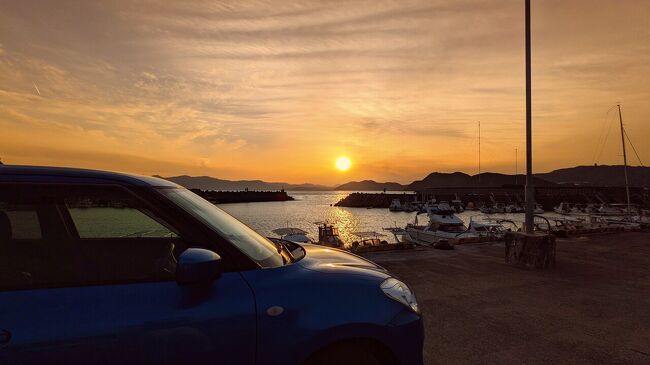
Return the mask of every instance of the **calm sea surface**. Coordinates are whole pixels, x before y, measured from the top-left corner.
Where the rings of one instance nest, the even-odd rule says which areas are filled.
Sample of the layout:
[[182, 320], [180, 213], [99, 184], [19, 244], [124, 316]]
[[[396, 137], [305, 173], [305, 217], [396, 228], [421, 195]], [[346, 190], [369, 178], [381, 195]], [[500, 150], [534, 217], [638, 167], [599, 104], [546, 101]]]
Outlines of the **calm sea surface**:
[[[312, 239], [318, 239], [318, 229], [315, 222], [328, 222], [338, 227], [341, 238], [348, 244], [358, 239], [352, 232], [369, 231], [380, 232], [387, 235], [383, 238], [391, 242], [396, 241], [391, 233], [383, 231], [383, 228], [394, 227], [404, 227], [408, 223], [413, 223], [416, 213], [392, 212], [385, 208], [355, 208], [333, 207], [334, 204], [349, 194], [350, 192], [316, 191], [312, 192], [289, 192], [295, 201], [279, 202], [221, 204], [218, 206], [246, 224], [264, 236], [277, 236], [271, 230], [283, 227], [296, 227], [307, 231]], [[496, 218], [505, 217], [519, 222], [523, 221], [524, 214], [496, 214], [490, 215]], [[467, 223], [472, 215], [481, 215], [480, 211], [467, 211], [456, 215]], [[426, 214], [418, 217], [420, 224], [427, 223]]]

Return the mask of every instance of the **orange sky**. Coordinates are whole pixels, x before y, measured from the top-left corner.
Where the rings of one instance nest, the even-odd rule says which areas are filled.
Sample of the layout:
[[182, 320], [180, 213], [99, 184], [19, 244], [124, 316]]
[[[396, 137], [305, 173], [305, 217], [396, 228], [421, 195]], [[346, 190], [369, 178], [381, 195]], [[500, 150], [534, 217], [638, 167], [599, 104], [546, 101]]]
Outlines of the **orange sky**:
[[[142, 2], [24, 1], [0, 2], [0, 155], [5, 163], [76, 166], [165, 175], [209, 175], [222, 178], [331, 184], [363, 179], [409, 182], [433, 171], [477, 172], [477, 120], [482, 122], [482, 170], [514, 173], [514, 150], [518, 147], [520, 172], [524, 162], [524, 99], [523, 0], [339, 1], [285, 1], [179, 2], [154, 0]], [[642, 160], [650, 160], [650, 29], [650, 1], [533, 0], [533, 81], [535, 170], [541, 172], [577, 164], [620, 163], [620, 139], [611, 106], [621, 101], [627, 130]], [[333, 163], [339, 155], [349, 155], [354, 165], [346, 174], [336, 171]]]

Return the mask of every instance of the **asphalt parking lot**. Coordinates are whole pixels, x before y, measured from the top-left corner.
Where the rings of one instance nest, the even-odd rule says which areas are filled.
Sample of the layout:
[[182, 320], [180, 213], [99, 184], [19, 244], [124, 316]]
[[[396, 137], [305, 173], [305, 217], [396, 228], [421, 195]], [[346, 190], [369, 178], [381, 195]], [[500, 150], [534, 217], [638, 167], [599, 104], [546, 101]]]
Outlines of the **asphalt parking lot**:
[[526, 270], [504, 264], [504, 248], [502, 243], [461, 245], [451, 252], [422, 248], [404, 252], [395, 251], [366, 254], [368, 258], [384, 266], [404, 281], [415, 291], [424, 316], [426, 339], [424, 349], [425, 363], [431, 364], [523, 363], [532, 364], [564, 363], [577, 364], [650, 364], [650, 232], [632, 232], [578, 237], [557, 240], [557, 265], [555, 269], [544, 271]]

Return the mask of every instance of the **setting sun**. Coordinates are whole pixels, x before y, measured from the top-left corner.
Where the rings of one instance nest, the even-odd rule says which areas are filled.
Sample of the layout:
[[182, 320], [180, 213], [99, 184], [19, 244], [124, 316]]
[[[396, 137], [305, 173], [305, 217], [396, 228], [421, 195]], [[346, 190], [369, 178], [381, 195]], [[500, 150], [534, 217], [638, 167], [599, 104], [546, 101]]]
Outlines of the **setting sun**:
[[351, 161], [348, 157], [344, 156], [340, 156], [336, 161], [336, 168], [341, 171], [347, 171], [351, 166]]

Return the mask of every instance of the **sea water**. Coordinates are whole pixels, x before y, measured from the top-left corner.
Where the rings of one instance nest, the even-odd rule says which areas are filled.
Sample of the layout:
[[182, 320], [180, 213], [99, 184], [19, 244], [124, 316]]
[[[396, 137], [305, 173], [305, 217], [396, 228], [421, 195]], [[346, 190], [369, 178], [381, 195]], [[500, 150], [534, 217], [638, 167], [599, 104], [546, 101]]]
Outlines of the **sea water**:
[[[396, 227], [403, 228], [409, 223], [414, 223], [416, 212], [391, 212], [386, 208], [359, 208], [337, 207], [333, 205], [351, 193], [350, 192], [330, 191], [288, 192], [296, 200], [281, 202], [239, 203], [227, 204], [218, 204], [220, 208], [232, 215], [261, 234], [268, 237], [278, 237], [271, 230], [284, 227], [295, 227], [305, 230], [313, 240], [318, 240], [318, 223], [326, 222], [337, 227], [341, 238], [348, 244], [359, 239], [354, 233], [374, 231], [384, 235], [379, 237], [390, 242], [395, 242], [393, 235], [383, 229]], [[512, 214], [491, 214], [492, 218], [504, 218], [519, 222], [524, 221], [524, 214], [520, 213]], [[471, 216], [485, 216], [478, 211], [466, 211], [456, 215], [468, 225]], [[425, 214], [419, 214], [418, 219], [420, 224], [428, 224], [428, 219]]]

